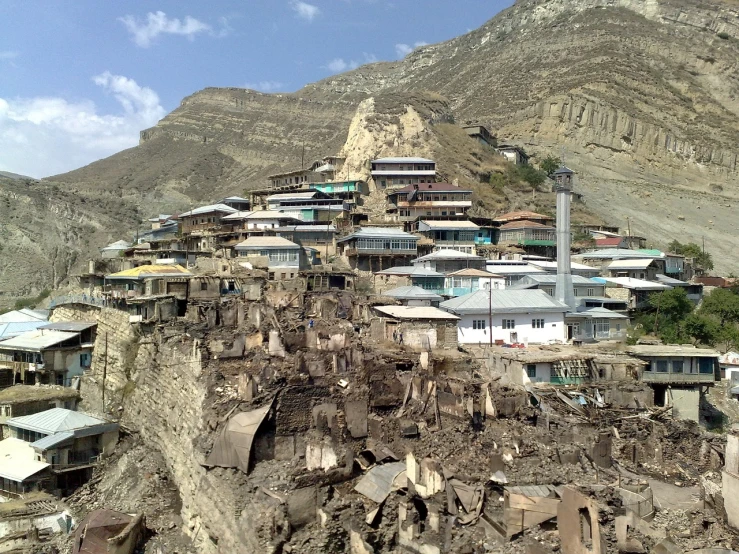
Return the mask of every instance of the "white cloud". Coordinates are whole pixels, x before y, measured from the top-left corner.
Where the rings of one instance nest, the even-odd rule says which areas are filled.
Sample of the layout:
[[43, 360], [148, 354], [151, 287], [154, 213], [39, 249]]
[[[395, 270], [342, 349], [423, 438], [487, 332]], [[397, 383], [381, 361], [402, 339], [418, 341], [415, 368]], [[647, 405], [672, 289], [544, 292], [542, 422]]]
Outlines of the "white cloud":
[[300, 0], [291, 0], [290, 5], [296, 13], [298, 17], [307, 21], [313, 21], [322, 11], [316, 6]]
[[261, 81], [254, 83], [247, 83], [243, 86], [246, 88], [266, 93], [280, 91], [283, 87], [283, 83], [276, 81], [265, 80], [267, 81]]
[[329, 69], [333, 73], [338, 73], [358, 68], [361, 64], [373, 63], [378, 62], [377, 57], [373, 54], [364, 52], [363, 55], [363, 61], [349, 60], [345, 60], [342, 58], [336, 58], [328, 62], [325, 68]]
[[417, 41], [412, 45], [401, 43], [395, 45], [396, 53], [399, 58], [403, 58], [412, 52], [419, 47], [425, 46], [429, 43], [422, 41]]
[[212, 34], [213, 30], [210, 25], [190, 16], [186, 16], [183, 20], [175, 18], [168, 18], [165, 12], [159, 11], [148, 13], [145, 21], [141, 21], [131, 14], [118, 18], [124, 25], [131, 35], [134, 43], [143, 48], [149, 47], [154, 39], [163, 34], [170, 34], [184, 36], [191, 40], [199, 33], [207, 32]]
[[106, 72], [93, 78], [93, 82], [115, 97], [122, 107], [122, 112], [115, 114], [101, 114], [92, 100], [69, 101], [63, 98], [47, 97], [0, 99], [0, 169], [36, 177], [46, 176], [69, 171], [138, 144], [140, 130], [153, 126], [166, 113], [156, 93], [149, 88], [140, 86], [132, 79]]

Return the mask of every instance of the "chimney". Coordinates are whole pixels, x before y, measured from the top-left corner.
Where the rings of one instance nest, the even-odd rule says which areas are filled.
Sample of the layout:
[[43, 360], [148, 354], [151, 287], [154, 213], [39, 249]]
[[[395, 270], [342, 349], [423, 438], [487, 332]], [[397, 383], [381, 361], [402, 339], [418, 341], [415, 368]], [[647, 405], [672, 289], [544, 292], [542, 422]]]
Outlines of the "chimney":
[[563, 165], [554, 172], [556, 199], [556, 226], [557, 248], [557, 274], [555, 294], [556, 300], [565, 304], [574, 312], [576, 308], [573, 283], [572, 283], [570, 250], [571, 244], [570, 207], [572, 189], [573, 171]]

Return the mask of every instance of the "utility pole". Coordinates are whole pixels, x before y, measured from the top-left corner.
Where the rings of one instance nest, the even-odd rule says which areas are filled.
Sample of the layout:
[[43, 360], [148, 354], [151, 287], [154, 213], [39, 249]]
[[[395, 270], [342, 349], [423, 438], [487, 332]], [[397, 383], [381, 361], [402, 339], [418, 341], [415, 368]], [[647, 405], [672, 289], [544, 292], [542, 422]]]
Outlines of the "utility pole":
[[105, 413], [105, 384], [107, 373], [108, 346], [108, 333], [106, 330], [105, 335], [105, 355], [103, 364], [102, 387], [102, 410], [101, 408], [102, 413]]
[[630, 219], [631, 218], [627, 217], [627, 230], [629, 238], [628, 242], [629, 246], [629, 248], [632, 248], [632, 236], [630, 224]]
[[489, 344], [492, 348], [493, 343], [492, 332], [493, 328], [492, 307], [492, 277], [489, 280], [488, 292], [489, 290], [489, 331], [488, 329], [489, 337]]
[[304, 140], [302, 144], [301, 163], [301, 170], [305, 169], [304, 168], [305, 150], [305, 144]]

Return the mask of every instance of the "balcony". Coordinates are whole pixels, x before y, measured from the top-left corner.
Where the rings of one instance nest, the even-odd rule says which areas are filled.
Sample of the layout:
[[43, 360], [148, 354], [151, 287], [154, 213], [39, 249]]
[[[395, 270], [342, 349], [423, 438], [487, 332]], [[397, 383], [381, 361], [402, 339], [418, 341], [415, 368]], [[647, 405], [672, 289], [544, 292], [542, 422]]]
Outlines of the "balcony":
[[644, 371], [642, 373], [641, 380], [646, 383], [667, 384], [709, 384], [715, 382], [715, 377], [713, 373], [672, 373], [666, 372]]
[[8, 369], [16, 373], [23, 373], [27, 371], [43, 371], [45, 368], [45, 364], [24, 362], [4, 361], [0, 361], [0, 369]]
[[417, 256], [417, 249], [366, 249], [348, 248], [344, 251], [346, 256], [352, 257], [363, 256], [375, 256], [379, 255], [386, 256]]

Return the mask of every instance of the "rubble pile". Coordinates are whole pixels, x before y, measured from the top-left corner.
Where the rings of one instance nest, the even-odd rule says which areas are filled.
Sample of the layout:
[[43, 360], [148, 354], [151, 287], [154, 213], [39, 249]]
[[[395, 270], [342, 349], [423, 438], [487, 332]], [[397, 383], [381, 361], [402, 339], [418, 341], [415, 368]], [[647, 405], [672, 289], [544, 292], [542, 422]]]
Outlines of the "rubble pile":
[[[486, 368], [476, 353], [457, 348], [414, 349], [372, 333], [371, 299], [349, 292], [291, 290], [263, 281], [258, 298], [189, 302], [186, 317], [143, 329], [129, 396], [110, 396], [120, 401], [121, 421], [133, 431], [89, 483], [68, 500], [78, 519], [97, 507], [144, 513], [150, 533], [144, 552], [266, 552], [298, 553], [349, 552], [357, 554], [388, 552], [458, 553], [637, 552], [688, 552], [695, 549], [739, 546], [739, 536], [728, 527], [719, 502], [704, 502], [700, 487], [704, 474], [722, 468], [723, 439], [640, 401], [645, 388], [637, 383], [612, 382], [539, 387], [506, 385]], [[163, 381], [194, 403], [156, 420], [141, 405]], [[162, 404], [174, 407], [169, 388], [159, 388]], [[210, 514], [205, 500], [220, 511]]]

